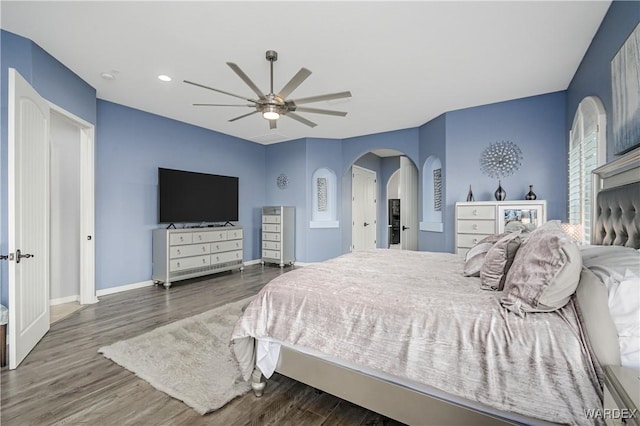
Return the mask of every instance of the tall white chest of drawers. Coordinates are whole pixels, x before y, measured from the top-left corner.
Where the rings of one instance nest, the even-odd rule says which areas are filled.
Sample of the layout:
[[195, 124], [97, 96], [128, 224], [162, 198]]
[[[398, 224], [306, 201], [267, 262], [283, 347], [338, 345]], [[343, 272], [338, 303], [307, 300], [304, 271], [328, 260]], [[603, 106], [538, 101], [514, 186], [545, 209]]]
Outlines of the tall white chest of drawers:
[[267, 206], [262, 208], [262, 264], [267, 263], [277, 263], [281, 268], [286, 264], [294, 265], [295, 260], [295, 208], [288, 206]]
[[455, 206], [455, 251], [460, 254], [464, 254], [482, 239], [490, 235], [503, 232], [507, 223], [514, 220], [519, 221], [525, 225], [533, 227], [538, 226], [546, 221], [546, 201], [542, 200], [527, 201], [523, 200], [514, 201], [458, 202]]
[[157, 284], [163, 283], [166, 288], [170, 287], [172, 282], [235, 269], [243, 269], [243, 229], [237, 226], [232, 228], [223, 227], [203, 228], [171, 229], [157, 229], [153, 231], [153, 257], [152, 280]]

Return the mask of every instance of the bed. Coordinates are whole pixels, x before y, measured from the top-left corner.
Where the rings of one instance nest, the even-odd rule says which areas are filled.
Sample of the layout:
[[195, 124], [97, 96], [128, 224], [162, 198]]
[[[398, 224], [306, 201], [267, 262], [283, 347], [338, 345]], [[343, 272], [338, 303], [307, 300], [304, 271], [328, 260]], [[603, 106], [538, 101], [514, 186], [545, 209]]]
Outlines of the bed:
[[[586, 418], [585, 410], [602, 408], [603, 366], [621, 362], [610, 333], [602, 333], [603, 319], [594, 320], [593, 296], [585, 293], [588, 270], [582, 269], [581, 252], [557, 235], [565, 255], [561, 283], [576, 279], [574, 284], [560, 286], [566, 294], [549, 292], [538, 306], [527, 302], [529, 295], [512, 284], [518, 280], [530, 280], [531, 266], [514, 259], [504, 291], [487, 291], [479, 277], [465, 277], [465, 259], [454, 254], [376, 250], [353, 253], [283, 274], [265, 286], [248, 307], [233, 331], [233, 348], [246, 380], [251, 379], [258, 395], [265, 386], [261, 377], [277, 372], [407, 424], [593, 424], [599, 420]], [[601, 169], [605, 189], [598, 197], [598, 217], [594, 235], [596, 244], [640, 247], [640, 218], [634, 213], [640, 202], [637, 164], [639, 155]], [[602, 299], [595, 304], [602, 308]]]

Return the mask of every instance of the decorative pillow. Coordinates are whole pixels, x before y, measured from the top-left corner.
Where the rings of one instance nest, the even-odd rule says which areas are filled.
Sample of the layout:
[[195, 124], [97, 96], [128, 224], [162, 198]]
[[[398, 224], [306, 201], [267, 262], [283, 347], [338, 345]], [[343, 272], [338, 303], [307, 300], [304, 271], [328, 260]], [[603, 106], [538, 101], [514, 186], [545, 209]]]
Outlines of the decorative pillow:
[[548, 222], [531, 233], [519, 249], [507, 274], [501, 304], [509, 310], [521, 316], [528, 312], [548, 312], [556, 310], [564, 306], [575, 291], [579, 281], [582, 265], [582, 260], [579, 248], [562, 230], [558, 222]]
[[581, 323], [584, 324], [590, 345], [600, 365], [621, 365], [621, 354], [618, 339], [618, 331], [609, 310], [607, 289], [594, 273], [583, 267], [581, 273], [580, 280], [576, 291], [577, 303]]
[[522, 242], [520, 232], [507, 233], [494, 244], [487, 253], [480, 270], [481, 288], [488, 290], [496, 290], [500, 291], [503, 289], [506, 275]]
[[465, 276], [471, 276], [480, 277], [480, 270], [484, 262], [485, 257], [488, 251], [490, 250], [494, 243], [490, 242], [483, 242], [481, 241], [468, 251], [465, 257], [465, 264], [463, 274]]

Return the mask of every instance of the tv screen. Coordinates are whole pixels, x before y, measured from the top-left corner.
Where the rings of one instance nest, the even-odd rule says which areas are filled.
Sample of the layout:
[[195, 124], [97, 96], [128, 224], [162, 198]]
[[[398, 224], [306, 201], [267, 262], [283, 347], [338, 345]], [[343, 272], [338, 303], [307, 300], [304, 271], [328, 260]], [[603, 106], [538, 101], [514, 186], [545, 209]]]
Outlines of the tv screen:
[[159, 223], [192, 222], [215, 222], [238, 221], [238, 187], [239, 179], [235, 177], [224, 176], [202, 173], [159, 168], [158, 173], [159, 199]]

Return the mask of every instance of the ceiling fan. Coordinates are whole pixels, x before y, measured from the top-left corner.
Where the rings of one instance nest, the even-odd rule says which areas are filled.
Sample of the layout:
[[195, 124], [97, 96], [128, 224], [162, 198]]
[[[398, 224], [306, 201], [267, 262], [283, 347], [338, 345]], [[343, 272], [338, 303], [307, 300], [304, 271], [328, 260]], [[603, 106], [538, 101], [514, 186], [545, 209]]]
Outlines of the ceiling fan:
[[296, 112], [303, 112], [346, 117], [347, 112], [300, 106], [300, 105], [342, 98], [348, 98], [352, 96], [349, 91], [320, 95], [297, 99], [286, 99], [312, 72], [305, 68], [301, 68], [294, 76], [278, 93], [274, 93], [273, 86], [273, 64], [277, 59], [278, 55], [276, 51], [268, 50], [265, 57], [270, 63], [270, 92], [265, 95], [249, 77], [235, 63], [227, 62], [228, 66], [249, 86], [258, 97], [258, 99], [251, 99], [191, 81], [184, 80], [185, 83], [211, 90], [248, 101], [250, 104], [233, 105], [225, 104], [217, 104], [195, 103], [194, 106], [212, 106], [245, 107], [255, 108], [255, 111], [230, 119], [229, 123], [260, 112], [263, 117], [268, 120], [270, 129], [275, 129], [277, 120], [282, 116], [286, 116], [314, 128], [317, 124], [297, 114]]

